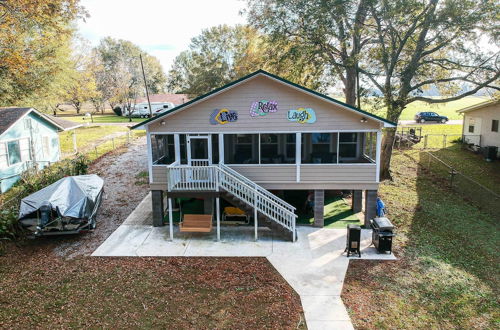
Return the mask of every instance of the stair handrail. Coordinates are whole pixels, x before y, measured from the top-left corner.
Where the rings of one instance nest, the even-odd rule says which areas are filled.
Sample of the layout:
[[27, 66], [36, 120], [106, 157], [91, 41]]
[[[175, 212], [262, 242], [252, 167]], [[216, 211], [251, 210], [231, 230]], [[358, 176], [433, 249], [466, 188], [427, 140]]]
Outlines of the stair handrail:
[[[180, 165], [177, 161], [167, 166], [169, 179], [168, 182], [168, 191], [172, 191], [181, 180], [182, 174], [181, 175], [175, 170], [187, 170], [195, 168], [202, 168], [208, 170], [212, 170], [215, 172], [211, 183], [216, 185], [214, 188], [218, 190], [220, 186], [225, 189], [240, 199], [252, 205], [260, 212], [265, 215], [273, 221], [292, 231], [294, 242], [296, 238], [295, 231], [296, 220], [297, 216], [294, 211], [293, 207], [276, 196], [260, 186], [254, 183], [249, 179], [235, 171], [225, 166], [216, 165], [200, 166]], [[278, 206], [274, 215], [265, 207], [266, 203]], [[245, 196], [241, 188], [245, 188], [249, 192], [251, 192], [251, 196]], [[227, 178], [233, 179], [233, 183], [229, 182]], [[240, 186], [239, 190], [236, 185]]]
[[249, 185], [255, 187], [255, 189], [267, 196], [271, 199], [275, 200], [284, 207], [288, 209], [292, 212], [295, 212], [296, 208], [280, 198], [270, 192], [266, 189], [251, 180], [240, 173], [229, 167], [224, 164], [218, 164], [219, 167], [231, 173], [235, 176]]
[[[218, 170], [219, 175], [221, 173], [237, 181], [248, 189], [254, 192], [257, 199], [252, 204], [256, 207], [258, 211], [266, 215], [274, 221], [280, 224], [286, 228], [292, 231], [295, 239], [295, 224], [297, 216], [293, 211], [286, 208], [279, 204], [276, 199], [280, 200], [277, 196], [270, 194], [276, 198], [272, 198], [258, 190], [255, 186], [246, 183], [247, 180], [241, 180], [241, 177], [233, 174], [231, 171], [226, 171], [226, 169], [219, 166], [215, 166]], [[275, 204], [279, 207], [284, 208], [280, 211], [284, 213], [290, 218], [285, 221], [277, 218], [268, 212], [261, 206], [263, 200]], [[224, 181], [219, 177], [219, 185], [223, 185]], [[235, 196], [243, 200], [244, 200], [244, 196]], [[290, 224], [286, 223], [290, 221]]]

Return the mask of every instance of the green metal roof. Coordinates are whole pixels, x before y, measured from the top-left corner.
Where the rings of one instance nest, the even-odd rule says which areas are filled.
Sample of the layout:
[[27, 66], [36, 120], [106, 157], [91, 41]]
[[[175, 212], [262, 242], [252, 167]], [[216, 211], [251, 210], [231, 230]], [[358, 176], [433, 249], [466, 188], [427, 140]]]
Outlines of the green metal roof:
[[132, 130], [148, 124], [174, 112], [176, 112], [190, 105], [219, 92], [243, 81], [260, 74], [276, 79], [282, 82], [324, 99], [360, 113], [376, 120], [381, 121], [390, 125], [397, 126], [397, 124], [378, 116], [342, 102], [323, 94], [307, 88], [275, 75], [263, 70], [258, 70], [239, 79], [229, 83], [219, 88], [213, 90], [192, 100], [185, 103], [163, 113], [155, 117], [150, 118], [131, 127]]

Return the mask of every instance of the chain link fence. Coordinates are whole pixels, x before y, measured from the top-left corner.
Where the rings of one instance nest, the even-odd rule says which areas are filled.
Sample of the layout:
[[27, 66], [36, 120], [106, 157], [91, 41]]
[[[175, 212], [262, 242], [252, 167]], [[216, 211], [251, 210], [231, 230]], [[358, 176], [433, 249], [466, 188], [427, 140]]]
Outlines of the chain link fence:
[[419, 164], [427, 173], [425, 174], [430, 174], [435, 181], [439, 184], [450, 189], [463, 197], [467, 201], [495, 217], [500, 216], [500, 194], [495, 192], [469, 177], [464, 175], [434, 155], [427, 151], [420, 151]]

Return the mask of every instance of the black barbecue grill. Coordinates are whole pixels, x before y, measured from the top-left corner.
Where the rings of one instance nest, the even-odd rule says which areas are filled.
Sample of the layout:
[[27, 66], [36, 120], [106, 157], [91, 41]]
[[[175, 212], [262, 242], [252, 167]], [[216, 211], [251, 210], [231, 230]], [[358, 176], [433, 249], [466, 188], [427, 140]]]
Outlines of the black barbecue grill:
[[395, 237], [394, 231], [394, 227], [387, 217], [377, 217], [371, 220], [372, 232], [372, 243], [375, 247], [379, 253], [383, 253], [387, 252], [392, 253], [392, 242], [394, 235]]
[[350, 224], [348, 225], [347, 226], [347, 237], [346, 248], [344, 252], [347, 252], [347, 257], [349, 257], [351, 253], [359, 254], [357, 255], [361, 258], [360, 246], [361, 234], [361, 230], [360, 226], [351, 224]]

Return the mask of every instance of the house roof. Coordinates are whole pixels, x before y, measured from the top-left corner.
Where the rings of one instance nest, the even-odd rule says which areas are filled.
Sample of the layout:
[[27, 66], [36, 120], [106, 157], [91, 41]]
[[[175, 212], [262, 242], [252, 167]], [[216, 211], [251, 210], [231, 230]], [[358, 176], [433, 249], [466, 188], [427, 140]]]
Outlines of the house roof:
[[[190, 100], [187, 94], [170, 94], [166, 93], [164, 94], [155, 94], [149, 95], [150, 101], [151, 102], [170, 102], [176, 105], [180, 105]], [[148, 101], [146, 97], [142, 97], [135, 100], [135, 103], [144, 103]]]
[[71, 130], [78, 128], [83, 126], [83, 124], [78, 123], [60, 118], [61, 117], [47, 116], [48, 117], [52, 120], [58, 124], [62, 127], [64, 131]]
[[0, 136], [2, 135], [19, 120], [29, 114], [29, 113], [34, 112], [38, 116], [44, 119], [55, 127], [60, 130], [64, 130], [64, 128], [56, 122], [47, 116], [39, 112], [33, 108], [0, 108]]
[[495, 104], [500, 103], [500, 100], [496, 99], [491, 99], [468, 107], [457, 110], [457, 112], [462, 113], [473, 111]]
[[183, 109], [193, 104], [197, 103], [235, 86], [245, 81], [260, 75], [270, 78], [314, 96], [315, 96], [340, 106], [347, 110], [360, 113], [377, 121], [384, 123], [384, 126], [391, 127], [397, 126], [397, 124], [387, 120], [388, 119], [383, 118], [362, 110], [358, 108], [332, 98], [328, 96], [307, 88], [275, 75], [263, 70], [258, 70], [237, 80], [236, 80], [221, 87], [213, 90], [190, 101], [178, 106], [155, 117], [146, 120], [131, 127], [131, 129], [136, 129], [149, 124], [173, 113]]

